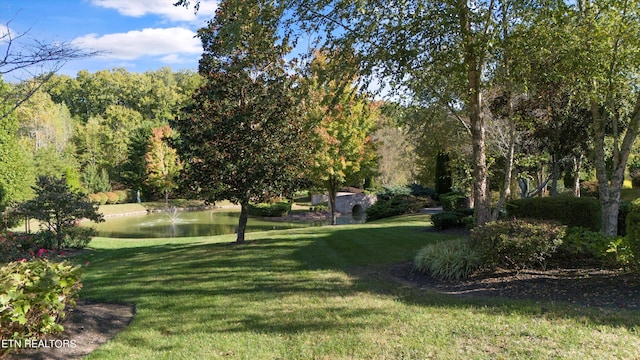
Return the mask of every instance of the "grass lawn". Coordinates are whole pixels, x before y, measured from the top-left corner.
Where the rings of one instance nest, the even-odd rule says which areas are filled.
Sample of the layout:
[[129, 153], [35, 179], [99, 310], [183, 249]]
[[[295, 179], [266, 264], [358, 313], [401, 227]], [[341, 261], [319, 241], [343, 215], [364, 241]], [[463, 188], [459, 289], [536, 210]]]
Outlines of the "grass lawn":
[[423, 245], [449, 237], [423, 231], [429, 217], [421, 215], [400, 217], [370, 224], [298, 229], [247, 234], [248, 244], [241, 246], [230, 245], [236, 235], [200, 238], [133, 240], [97, 238], [90, 245], [94, 250], [84, 255], [80, 261], [90, 261], [83, 282], [82, 299], [106, 302], [134, 303], [138, 312], [129, 327], [87, 358], [92, 359], [474, 359], [640, 359], [640, 312], [616, 312], [609, 309], [587, 309], [555, 304], [454, 297], [403, 285], [388, 278], [386, 269], [392, 264], [409, 261]]

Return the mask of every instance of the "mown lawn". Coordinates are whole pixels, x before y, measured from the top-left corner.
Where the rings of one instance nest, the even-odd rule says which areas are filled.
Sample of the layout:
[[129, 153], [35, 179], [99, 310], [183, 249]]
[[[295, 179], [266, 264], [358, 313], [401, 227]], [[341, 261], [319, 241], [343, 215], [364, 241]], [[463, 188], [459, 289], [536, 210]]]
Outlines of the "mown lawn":
[[640, 359], [640, 317], [638, 312], [620, 312], [609, 309], [589, 309], [553, 304], [456, 297], [418, 289], [395, 282], [387, 276], [390, 264], [409, 261], [421, 246], [447, 237], [424, 231], [428, 216], [408, 216], [363, 225], [313, 228], [247, 234], [248, 244], [240, 246], [231, 245], [234, 235], [184, 239], [124, 240], [97, 238], [91, 244], [93, 250], [80, 260], [90, 262], [84, 277], [83, 299], [106, 302], [134, 303], [138, 312], [129, 327], [87, 358], [92, 359], [476, 359]]

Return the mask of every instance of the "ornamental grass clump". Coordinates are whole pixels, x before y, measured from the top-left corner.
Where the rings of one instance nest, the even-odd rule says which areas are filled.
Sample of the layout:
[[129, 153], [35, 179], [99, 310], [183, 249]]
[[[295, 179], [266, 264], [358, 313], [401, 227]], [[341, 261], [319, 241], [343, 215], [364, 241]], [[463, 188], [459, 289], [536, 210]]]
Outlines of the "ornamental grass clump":
[[423, 273], [429, 274], [436, 278], [443, 280], [463, 279], [468, 277], [480, 267], [481, 263], [481, 257], [479, 253], [471, 247], [468, 239], [463, 238], [431, 244], [423, 248], [419, 251], [414, 259], [414, 268]]

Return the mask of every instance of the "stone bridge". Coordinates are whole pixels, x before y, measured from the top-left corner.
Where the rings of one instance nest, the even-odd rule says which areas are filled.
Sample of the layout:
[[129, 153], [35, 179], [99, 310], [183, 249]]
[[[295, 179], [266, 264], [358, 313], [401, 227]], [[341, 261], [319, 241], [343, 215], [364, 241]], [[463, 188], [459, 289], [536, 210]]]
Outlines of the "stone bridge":
[[[377, 198], [375, 194], [356, 193], [346, 192], [338, 192], [336, 196], [336, 211], [339, 213], [358, 213], [363, 212], [377, 201]], [[312, 205], [314, 206], [324, 202], [328, 203], [328, 195], [312, 195]]]

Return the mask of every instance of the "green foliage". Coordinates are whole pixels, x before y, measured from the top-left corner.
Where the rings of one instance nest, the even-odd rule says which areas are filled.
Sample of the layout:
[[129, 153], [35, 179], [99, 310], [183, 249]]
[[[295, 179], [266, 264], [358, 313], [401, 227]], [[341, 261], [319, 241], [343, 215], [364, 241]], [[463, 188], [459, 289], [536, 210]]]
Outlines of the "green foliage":
[[628, 246], [630, 249], [636, 260], [636, 266], [640, 256], [640, 198], [632, 202], [630, 206], [626, 221], [626, 238]]
[[545, 267], [548, 260], [561, 244], [567, 227], [552, 222], [536, 220], [527, 221], [516, 219], [492, 222], [473, 229], [471, 235], [474, 247], [482, 255], [483, 265], [489, 268], [501, 267], [512, 269], [522, 269], [530, 267]]
[[206, 82], [197, 90], [190, 104], [183, 108], [183, 115], [169, 123], [180, 135], [174, 144], [184, 164], [184, 170], [180, 178], [185, 191], [211, 202], [218, 200], [228, 200], [242, 205], [237, 237], [238, 244], [243, 242], [249, 201], [263, 201], [265, 195], [277, 193], [287, 196], [297, 190], [303, 170], [308, 166], [311, 155], [310, 139], [312, 132], [310, 123], [303, 117], [299, 102], [296, 97], [301, 88], [294, 83], [296, 79], [287, 72], [288, 68], [283, 59], [290, 50], [287, 38], [280, 38], [278, 25], [284, 10], [280, 4], [245, 1], [222, 2], [208, 27], [199, 30], [198, 36], [202, 40], [204, 51], [198, 67]]
[[66, 183], [64, 178], [59, 179], [43, 176], [38, 179], [36, 186], [33, 188], [36, 194], [35, 198], [20, 204], [18, 211], [28, 217], [40, 221], [42, 227], [50, 231], [55, 232], [57, 240], [56, 248], [61, 249], [64, 245], [67, 230], [74, 226], [79, 221], [86, 218], [96, 222], [104, 221], [102, 214], [98, 213], [98, 207], [87, 200], [84, 194], [73, 191]]
[[607, 248], [606, 253], [612, 259], [614, 264], [626, 268], [631, 265], [637, 268], [637, 262], [634, 260], [638, 258], [634, 254], [629, 245], [628, 239], [623, 237], [618, 237], [610, 241]]
[[439, 200], [442, 206], [444, 211], [453, 211], [468, 208], [467, 203], [468, 198], [465, 194], [458, 192], [448, 192], [450, 193], [440, 194], [439, 196]]
[[461, 279], [469, 277], [472, 273], [480, 268], [482, 258], [479, 253], [471, 246], [468, 237], [428, 245], [420, 250], [414, 258], [414, 268], [421, 272], [429, 274], [436, 278], [444, 280]]
[[254, 204], [250, 203], [248, 210], [250, 215], [264, 217], [283, 217], [288, 215], [292, 208], [292, 204], [288, 202], [278, 202], [274, 203], [262, 203]]
[[619, 205], [617, 233], [617, 235], [621, 236], [625, 236], [626, 234], [626, 220], [629, 213], [631, 209], [631, 201], [621, 201]]
[[628, 166], [629, 176], [631, 177], [632, 183], [633, 188], [640, 188], [640, 156], [636, 156], [633, 160], [629, 162]]
[[416, 212], [425, 207], [429, 203], [429, 199], [422, 198], [418, 198], [412, 195], [396, 195], [388, 199], [379, 199], [370, 207], [366, 209], [366, 220], [371, 221], [394, 216]]
[[390, 186], [384, 186], [382, 190], [376, 193], [378, 200], [388, 200], [396, 196], [409, 195], [414, 195], [411, 188], [407, 186], [399, 185], [394, 185]]
[[601, 227], [601, 206], [597, 199], [585, 197], [556, 196], [558, 197], [550, 197], [519, 199], [509, 201], [506, 206], [508, 217], [552, 220], [571, 227], [580, 227], [587, 228], [593, 231], [600, 231]]
[[0, 268], [0, 339], [24, 340], [29, 339], [40, 339], [43, 335], [61, 332], [64, 328], [59, 324], [65, 316], [66, 308], [75, 306], [75, 298], [82, 285], [80, 281], [80, 267], [67, 262], [55, 262], [39, 259], [40, 260], [12, 262]]
[[442, 230], [454, 227], [466, 227], [469, 222], [469, 217], [473, 222], [473, 210], [469, 211], [444, 211], [440, 213], [432, 215], [431, 218], [432, 224], [438, 229]]
[[310, 211], [319, 212], [329, 211], [329, 206], [325, 203], [323, 204], [319, 204], [311, 207], [310, 210]]
[[432, 198], [436, 197], [438, 193], [434, 189], [425, 187], [420, 184], [414, 184], [416, 183], [408, 185], [408, 186], [411, 190], [410, 194], [417, 197], [428, 198]]
[[[612, 243], [616, 243], [620, 238], [606, 235], [599, 232], [595, 232], [585, 228], [577, 227], [570, 227], [566, 232], [562, 245], [558, 247], [556, 256], [560, 261], [569, 263], [585, 261], [590, 262], [596, 261], [604, 265], [617, 265], [619, 260], [617, 256], [608, 251]], [[614, 252], [622, 251], [622, 245]]]
[[72, 226], [66, 229], [66, 237], [64, 241], [64, 248], [70, 248], [81, 249], [86, 247], [89, 243], [93, 237], [97, 236], [97, 231], [92, 227], [76, 225], [77, 226]]
[[436, 158], [435, 175], [435, 191], [440, 194], [451, 193], [452, 181], [451, 172], [449, 168], [449, 164], [450, 158], [448, 153], [439, 152]]

